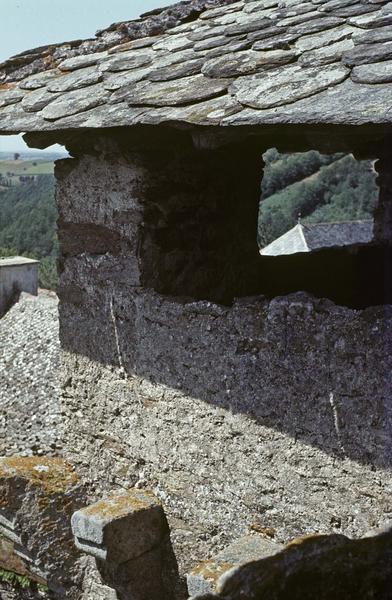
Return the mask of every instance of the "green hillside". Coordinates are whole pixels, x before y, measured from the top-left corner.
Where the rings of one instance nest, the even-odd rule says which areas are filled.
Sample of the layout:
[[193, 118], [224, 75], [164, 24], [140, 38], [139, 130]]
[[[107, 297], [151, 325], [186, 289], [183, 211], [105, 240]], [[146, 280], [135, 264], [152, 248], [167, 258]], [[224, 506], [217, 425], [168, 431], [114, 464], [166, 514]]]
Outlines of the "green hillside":
[[[54, 176], [50, 174], [39, 174], [26, 181], [13, 183], [9, 186], [0, 190], [0, 256], [18, 254], [41, 260], [39, 285], [46, 288], [55, 289], [57, 282], [56, 261], [58, 252], [56, 228], [57, 213], [54, 198]], [[41, 168], [53, 170], [53, 162]], [[8, 167], [2, 163], [1, 168]]]
[[336, 155], [325, 156], [313, 151], [307, 153], [287, 154], [279, 154], [275, 149], [271, 149], [263, 156], [266, 164], [262, 185], [262, 198], [260, 203], [258, 229], [258, 239], [260, 247], [265, 246], [295, 225], [300, 214], [303, 222], [327, 222], [373, 218], [374, 207], [377, 201], [378, 191], [375, 180], [376, 176], [371, 161], [357, 161], [350, 155]]

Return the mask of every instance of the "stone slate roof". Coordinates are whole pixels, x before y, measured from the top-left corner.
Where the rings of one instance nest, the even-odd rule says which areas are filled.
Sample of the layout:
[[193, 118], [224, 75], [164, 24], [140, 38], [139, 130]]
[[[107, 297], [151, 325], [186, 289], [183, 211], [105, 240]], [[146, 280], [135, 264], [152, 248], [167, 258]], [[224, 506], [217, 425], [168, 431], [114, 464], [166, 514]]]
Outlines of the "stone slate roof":
[[53, 293], [42, 291], [36, 297], [22, 292], [19, 300], [0, 321], [0, 456], [8, 455], [56, 454], [61, 448], [61, 437], [59, 432], [60, 414], [59, 385], [58, 369], [60, 345], [59, 341], [58, 304], [57, 298]]
[[138, 20], [114, 25], [98, 33], [95, 39], [42, 47], [14, 57], [0, 65], [0, 133], [7, 133], [179, 122], [201, 125], [237, 125], [302, 123], [349, 124], [392, 124], [392, 1], [381, 0], [187, 0], [167, 9], [160, 9]]
[[307, 224], [298, 224], [290, 230], [260, 250], [260, 254], [266, 256], [271, 256], [286, 255], [301, 252], [309, 252], [323, 248], [331, 247], [344, 246], [356, 244], [365, 244], [371, 242], [373, 238], [373, 220]]

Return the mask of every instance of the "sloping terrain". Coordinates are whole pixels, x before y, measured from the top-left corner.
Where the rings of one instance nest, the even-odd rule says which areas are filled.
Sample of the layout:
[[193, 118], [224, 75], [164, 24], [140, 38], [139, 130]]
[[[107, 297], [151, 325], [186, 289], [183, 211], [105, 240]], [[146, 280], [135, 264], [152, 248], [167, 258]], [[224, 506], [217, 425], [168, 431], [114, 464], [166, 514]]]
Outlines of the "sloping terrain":
[[334, 155], [327, 157], [316, 152], [300, 153], [288, 155], [280, 154], [272, 148], [265, 156], [266, 166], [263, 178], [258, 227], [258, 237], [260, 248], [267, 245], [293, 227], [300, 216], [303, 223], [316, 223], [373, 219], [373, 212], [377, 201], [378, 191], [375, 172], [371, 161], [357, 161], [352, 155]]

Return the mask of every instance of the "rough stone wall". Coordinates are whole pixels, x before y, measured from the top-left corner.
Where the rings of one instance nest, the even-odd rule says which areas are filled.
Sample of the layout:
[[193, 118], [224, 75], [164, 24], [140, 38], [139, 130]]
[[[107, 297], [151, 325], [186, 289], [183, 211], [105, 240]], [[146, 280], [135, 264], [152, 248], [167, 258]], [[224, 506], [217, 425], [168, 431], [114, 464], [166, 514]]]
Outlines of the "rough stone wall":
[[[60, 239], [62, 258], [60, 320], [66, 454], [85, 478], [94, 482], [97, 497], [110, 488], [134, 486], [153, 488], [163, 501], [172, 529], [172, 539], [183, 572], [252, 526], [275, 528], [278, 541], [308, 532], [343, 532], [355, 537], [390, 520], [391, 463], [390, 426], [392, 309], [387, 306], [353, 310], [300, 293], [268, 301], [264, 297], [242, 298], [230, 306], [191, 299], [215, 284], [215, 298], [224, 298], [230, 281], [251, 276], [254, 261], [250, 257], [251, 216], [254, 209], [254, 250], [257, 257], [256, 239], [257, 185], [241, 186], [241, 168], [233, 172], [233, 163], [244, 164], [239, 153], [212, 177], [213, 157], [169, 151], [159, 160], [147, 152], [118, 155], [113, 151], [60, 162], [57, 168]], [[223, 228], [233, 227], [240, 211], [229, 212], [236, 200], [248, 216], [240, 224], [232, 255], [228, 255], [229, 242]], [[211, 235], [200, 236], [212, 224], [208, 204], [214, 197], [216, 209]], [[202, 264], [210, 275], [204, 282]]]

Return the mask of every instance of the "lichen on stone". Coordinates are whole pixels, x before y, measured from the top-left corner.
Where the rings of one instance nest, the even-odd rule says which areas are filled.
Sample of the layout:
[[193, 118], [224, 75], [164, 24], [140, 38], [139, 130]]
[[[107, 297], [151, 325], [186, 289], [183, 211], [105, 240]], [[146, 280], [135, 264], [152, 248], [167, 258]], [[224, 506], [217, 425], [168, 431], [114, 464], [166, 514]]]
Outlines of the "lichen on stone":
[[48, 494], [62, 492], [78, 483], [78, 477], [72, 466], [61, 458], [35, 457], [8, 457], [0, 459], [0, 480], [15, 477], [26, 479], [29, 485], [39, 486]]

